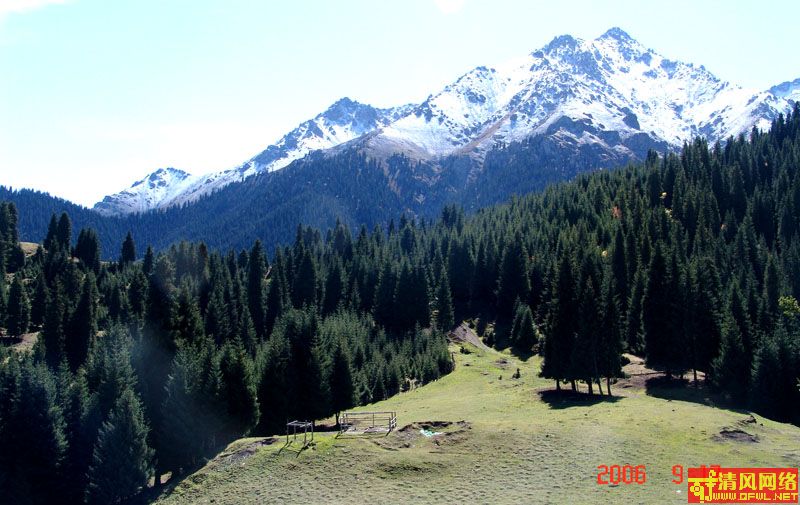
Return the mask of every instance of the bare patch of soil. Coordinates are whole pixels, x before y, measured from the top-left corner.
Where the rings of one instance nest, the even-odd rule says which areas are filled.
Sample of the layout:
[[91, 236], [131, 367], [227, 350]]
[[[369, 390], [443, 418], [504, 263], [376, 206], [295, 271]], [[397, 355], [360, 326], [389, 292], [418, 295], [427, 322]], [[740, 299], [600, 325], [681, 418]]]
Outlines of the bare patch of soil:
[[[431, 443], [436, 446], [451, 445], [465, 440], [468, 435], [468, 431], [472, 429], [470, 422], [462, 420], [457, 422], [445, 421], [427, 421], [411, 423], [402, 427], [385, 437], [372, 439], [373, 443], [386, 450], [398, 450], [413, 447], [422, 443]], [[436, 433], [436, 435], [429, 437], [420, 434], [421, 429]]]
[[232, 452], [220, 455], [216, 459], [218, 464], [225, 465], [238, 464], [251, 457], [262, 447], [274, 444], [278, 439], [274, 437], [268, 437], [257, 441], [256, 441], [239, 448]]
[[[648, 381], [655, 379], [665, 379], [665, 372], [647, 367], [644, 359], [628, 353], [622, 355], [629, 360], [628, 364], [622, 367], [625, 377], [617, 380], [616, 389], [629, 390], [646, 389]], [[704, 381], [705, 375], [702, 371], [697, 371], [698, 381]], [[691, 376], [690, 381], [694, 378], [689, 374], [686, 376]]]
[[758, 436], [746, 432], [737, 428], [725, 427], [716, 435], [712, 436], [712, 440], [719, 442], [728, 441], [747, 443], [755, 443], [759, 442]]
[[449, 340], [456, 343], [469, 343], [481, 350], [487, 351], [491, 349], [484, 344], [475, 331], [466, 323], [462, 323], [450, 333], [448, 335]]

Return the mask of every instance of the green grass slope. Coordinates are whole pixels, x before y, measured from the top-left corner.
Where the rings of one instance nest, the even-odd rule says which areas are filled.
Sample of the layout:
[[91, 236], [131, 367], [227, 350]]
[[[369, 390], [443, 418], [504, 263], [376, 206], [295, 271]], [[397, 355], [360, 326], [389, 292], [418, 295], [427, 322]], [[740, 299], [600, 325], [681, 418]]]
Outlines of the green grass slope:
[[[800, 465], [800, 428], [759, 418], [752, 424], [746, 412], [716, 408], [692, 400], [703, 395], [686, 389], [645, 390], [641, 383], [627, 381], [627, 387], [616, 387], [615, 398], [556, 398], [542, 392], [553, 388], [553, 383], [536, 377], [541, 362], [537, 356], [524, 363], [506, 354], [472, 348], [472, 354], [461, 354], [455, 345], [456, 371], [438, 381], [359, 410], [397, 410], [399, 430], [387, 436], [335, 438], [335, 434], [317, 434], [316, 445], [303, 451], [279, 438], [266, 445], [262, 439], [238, 440], [200, 470], [184, 479], [158, 501], [165, 504], [348, 503], [686, 503], [686, 484], [672, 484], [672, 465], [695, 466], [796, 467]], [[647, 479], [644, 484], [597, 485], [597, 465], [646, 465]], [[430, 426], [432, 421], [450, 421], [454, 424], [433, 429], [443, 434], [430, 438], [420, 435], [420, 428]], [[520, 379], [511, 379], [517, 367], [521, 372]], [[727, 437], [721, 431], [744, 431]]]

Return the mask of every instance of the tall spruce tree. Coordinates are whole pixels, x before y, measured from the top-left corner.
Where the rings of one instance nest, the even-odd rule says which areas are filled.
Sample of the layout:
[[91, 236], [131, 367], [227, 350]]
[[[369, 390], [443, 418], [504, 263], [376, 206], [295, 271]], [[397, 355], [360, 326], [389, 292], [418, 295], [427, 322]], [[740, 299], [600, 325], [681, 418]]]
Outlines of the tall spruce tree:
[[93, 460], [88, 473], [89, 482], [86, 493], [86, 502], [90, 504], [115, 504], [133, 496], [141, 489], [147, 486], [148, 481], [153, 475], [153, 462], [154, 452], [147, 444], [149, 429], [146, 422], [140, 401], [132, 389], [126, 389], [118, 399], [108, 418], [101, 427], [94, 447]]
[[99, 296], [93, 274], [89, 273], [85, 277], [79, 301], [71, 317], [69, 332], [64, 341], [64, 348], [66, 356], [73, 371], [82, 365], [85, 361], [91, 344], [97, 333], [97, 306]]
[[22, 282], [21, 275], [17, 274], [14, 278], [9, 294], [7, 305], [6, 325], [9, 334], [15, 336], [19, 336], [27, 332], [30, 322], [31, 308], [29, 299], [24, 286]]
[[343, 343], [340, 341], [336, 343], [332, 359], [330, 379], [331, 401], [331, 409], [336, 413], [336, 424], [339, 425], [339, 417], [341, 412], [347, 410], [355, 405], [355, 389], [352, 374], [350, 357], [345, 348]]
[[132, 235], [129, 230], [124, 241], [121, 248], [121, 252], [119, 262], [121, 266], [126, 266], [131, 264], [136, 261], [136, 248], [134, 240]]
[[265, 284], [267, 272], [267, 261], [260, 240], [256, 240], [250, 252], [249, 256], [247, 276], [247, 297], [249, 310], [256, 333], [260, 339], [265, 338], [267, 329], [266, 320], [266, 297]]

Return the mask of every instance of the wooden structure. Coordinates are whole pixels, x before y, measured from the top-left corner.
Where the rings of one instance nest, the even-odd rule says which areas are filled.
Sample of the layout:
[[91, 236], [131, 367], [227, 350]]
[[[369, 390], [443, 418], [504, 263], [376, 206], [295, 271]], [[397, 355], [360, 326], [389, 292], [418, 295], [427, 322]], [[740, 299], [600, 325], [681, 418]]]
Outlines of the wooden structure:
[[[307, 446], [309, 442], [313, 442], [314, 438], [314, 427], [312, 422], [295, 420], [287, 423], [286, 440], [287, 447], [291, 443], [297, 440], [298, 430], [303, 429], [303, 447]], [[294, 437], [290, 443], [290, 431], [293, 431]], [[311, 437], [308, 441], [308, 435], [310, 429]]]
[[387, 434], [397, 428], [397, 419], [396, 412], [344, 412], [340, 418], [340, 434]]

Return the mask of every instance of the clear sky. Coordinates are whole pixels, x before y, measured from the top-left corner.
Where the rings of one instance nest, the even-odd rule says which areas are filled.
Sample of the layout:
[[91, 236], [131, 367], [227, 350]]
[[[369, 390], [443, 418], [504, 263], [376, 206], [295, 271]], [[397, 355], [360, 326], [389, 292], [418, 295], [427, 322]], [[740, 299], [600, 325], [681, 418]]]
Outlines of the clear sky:
[[645, 45], [672, 59], [701, 64], [721, 78], [759, 90], [800, 76], [799, 2], [715, 0], [628, 1], [548, 0], [322, 0], [318, 1], [202, 0], [0, 0], [0, 185], [31, 187], [87, 205], [123, 188], [157, 168], [171, 166], [196, 173], [230, 168], [244, 162], [300, 123], [312, 117], [343, 96], [381, 107], [421, 101], [476, 65], [494, 65], [540, 48], [556, 35], [567, 33], [583, 39], [594, 38], [617, 25]]

